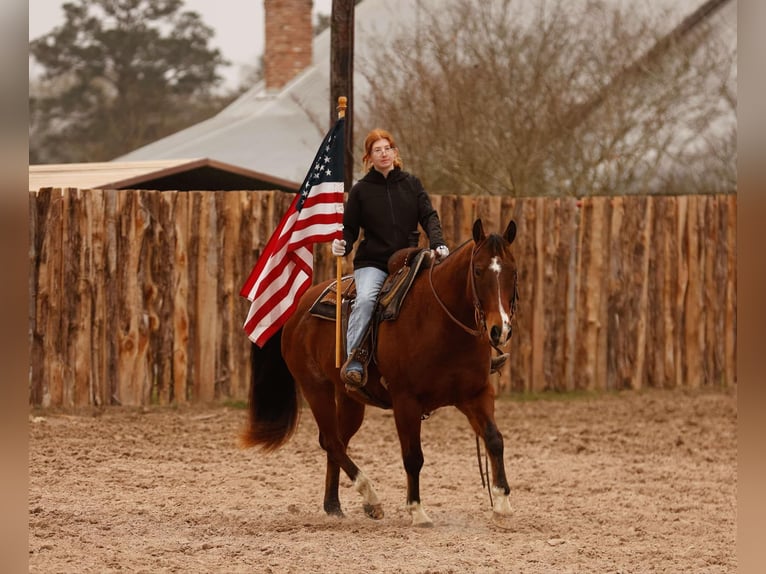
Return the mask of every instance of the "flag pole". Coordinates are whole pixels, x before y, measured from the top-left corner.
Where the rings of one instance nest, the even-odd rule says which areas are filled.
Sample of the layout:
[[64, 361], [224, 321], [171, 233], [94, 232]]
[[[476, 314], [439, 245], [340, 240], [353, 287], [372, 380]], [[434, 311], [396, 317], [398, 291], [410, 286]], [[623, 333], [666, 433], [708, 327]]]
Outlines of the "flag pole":
[[[340, 368], [342, 363], [341, 360], [341, 351], [342, 347], [341, 338], [342, 331], [341, 320], [342, 286], [342, 257], [336, 255], [336, 368]], [[338, 119], [344, 118], [347, 106], [347, 98], [341, 95], [338, 99]]]

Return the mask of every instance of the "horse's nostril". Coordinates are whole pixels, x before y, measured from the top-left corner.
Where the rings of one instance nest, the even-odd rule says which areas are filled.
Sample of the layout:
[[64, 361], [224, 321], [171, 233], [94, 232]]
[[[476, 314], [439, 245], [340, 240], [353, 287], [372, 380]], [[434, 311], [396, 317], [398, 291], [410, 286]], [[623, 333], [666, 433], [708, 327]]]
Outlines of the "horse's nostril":
[[497, 326], [493, 326], [490, 331], [490, 334], [493, 341], [496, 342], [500, 339], [502, 331], [502, 329]]

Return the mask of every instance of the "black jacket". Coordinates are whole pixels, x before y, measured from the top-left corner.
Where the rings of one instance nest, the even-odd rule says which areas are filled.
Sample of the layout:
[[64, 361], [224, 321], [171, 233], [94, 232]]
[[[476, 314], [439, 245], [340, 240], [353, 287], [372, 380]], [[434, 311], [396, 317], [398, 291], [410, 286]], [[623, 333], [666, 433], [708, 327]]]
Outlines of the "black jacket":
[[350, 252], [360, 233], [364, 231], [354, 259], [354, 269], [371, 266], [387, 271], [387, 261], [395, 251], [409, 246], [410, 235], [416, 231], [419, 223], [427, 235], [432, 249], [445, 244], [438, 215], [418, 178], [396, 167], [385, 177], [373, 167], [365, 176], [352, 187], [344, 212], [344, 226], [343, 235], [346, 242], [346, 253]]

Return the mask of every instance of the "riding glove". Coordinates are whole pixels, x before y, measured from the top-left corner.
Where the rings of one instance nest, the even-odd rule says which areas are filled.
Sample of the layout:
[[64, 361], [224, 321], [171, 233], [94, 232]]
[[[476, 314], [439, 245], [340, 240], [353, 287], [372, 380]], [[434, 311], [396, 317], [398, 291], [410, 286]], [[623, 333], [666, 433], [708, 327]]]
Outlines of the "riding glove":
[[441, 245], [437, 247], [436, 246], [435, 252], [436, 251], [438, 258], [439, 262], [440, 261], [446, 258], [449, 254], [449, 250], [447, 246], [445, 245]]
[[341, 257], [345, 255], [346, 241], [341, 239], [333, 239], [332, 244], [332, 253], [336, 256]]

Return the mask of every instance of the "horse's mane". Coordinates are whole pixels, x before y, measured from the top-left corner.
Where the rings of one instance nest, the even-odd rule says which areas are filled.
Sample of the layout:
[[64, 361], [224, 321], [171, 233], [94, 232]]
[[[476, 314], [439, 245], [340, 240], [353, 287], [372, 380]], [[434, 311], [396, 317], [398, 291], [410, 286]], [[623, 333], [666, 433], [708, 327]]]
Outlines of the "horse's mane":
[[[505, 242], [504, 238], [500, 235], [496, 233], [490, 233], [485, 239], [483, 243], [487, 244], [493, 252], [497, 252], [502, 250]], [[469, 239], [464, 242], [455, 249], [454, 252], [460, 251], [462, 249], [468, 244], [473, 243], [473, 239]]]

